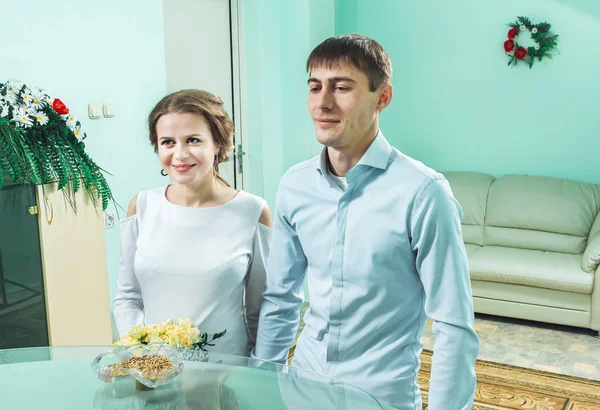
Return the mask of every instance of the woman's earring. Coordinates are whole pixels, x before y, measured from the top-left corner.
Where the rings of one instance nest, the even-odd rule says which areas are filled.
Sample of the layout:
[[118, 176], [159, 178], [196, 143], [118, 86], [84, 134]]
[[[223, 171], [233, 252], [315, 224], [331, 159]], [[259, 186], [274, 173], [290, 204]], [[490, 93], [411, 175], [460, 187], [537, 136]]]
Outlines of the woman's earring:
[[166, 176], [168, 175], [164, 169], [160, 169], [162, 170], [160, 172], [162, 176]]

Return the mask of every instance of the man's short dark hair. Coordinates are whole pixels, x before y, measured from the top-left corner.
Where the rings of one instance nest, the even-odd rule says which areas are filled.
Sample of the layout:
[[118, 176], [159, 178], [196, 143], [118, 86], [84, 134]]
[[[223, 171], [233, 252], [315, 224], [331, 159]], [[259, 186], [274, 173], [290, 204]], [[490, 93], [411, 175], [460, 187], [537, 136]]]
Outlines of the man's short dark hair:
[[370, 91], [374, 91], [383, 85], [391, 83], [392, 73], [392, 67], [390, 57], [379, 43], [367, 37], [355, 33], [346, 35], [328, 38], [320, 44], [312, 51], [307, 60], [306, 68], [309, 73], [314, 67], [323, 67], [330, 68], [339, 64], [340, 60], [345, 60], [352, 64], [368, 76], [369, 81]]

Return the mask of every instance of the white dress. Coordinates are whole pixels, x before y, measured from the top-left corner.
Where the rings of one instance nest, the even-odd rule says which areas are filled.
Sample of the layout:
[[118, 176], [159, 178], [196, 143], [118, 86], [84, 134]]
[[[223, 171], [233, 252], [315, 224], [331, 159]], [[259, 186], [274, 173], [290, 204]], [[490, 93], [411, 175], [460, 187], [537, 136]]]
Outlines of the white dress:
[[204, 332], [210, 336], [227, 329], [226, 335], [216, 340], [209, 350], [238, 355], [248, 355], [255, 342], [263, 290], [266, 278], [265, 267], [270, 245], [271, 229], [258, 222], [265, 205], [265, 200], [241, 190], [231, 201], [220, 206], [208, 208], [186, 207], [170, 203], [165, 196], [167, 186], [152, 190], [141, 192], [137, 199], [136, 214], [121, 222], [121, 255], [116, 294], [113, 305], [114, 317], [121, 338], [135, 325], [147, 325], [170, 319], [189, 317]]

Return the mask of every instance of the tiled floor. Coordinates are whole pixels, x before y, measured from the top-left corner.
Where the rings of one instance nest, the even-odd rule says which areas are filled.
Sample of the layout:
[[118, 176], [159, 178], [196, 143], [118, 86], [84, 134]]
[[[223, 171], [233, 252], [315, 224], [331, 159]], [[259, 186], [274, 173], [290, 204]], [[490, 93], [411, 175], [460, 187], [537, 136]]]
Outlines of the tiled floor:
[[[590, 330], [486, 315], [476, 314], [475, 328], [480, 338], [480, 352], [478, 358], [482, 360], [541, 370], [589, 379], [600, 380], [600, 339], [595, 337], [596, 333]], [[423, 337], [424, 347], [429, 350], [433, 350], [434, 337], [431, 331], [431, 323], [429, 319]], [[308, 305], [304, 304], [301, 309], [302, 317]], [[301, 321], [299, 332], [303, 326]]]
[[[485, 315], [476, 314], [475, 328], [480, 338], [480, 349], [478, 359], [495, 362], [597, 380], [600, 380], [600, 341], [591, 330]], [[423, 338], [424, 345], [426, 349], [432, 350], [434, 339], [431, 330], [431, 321], [428, 321]]]

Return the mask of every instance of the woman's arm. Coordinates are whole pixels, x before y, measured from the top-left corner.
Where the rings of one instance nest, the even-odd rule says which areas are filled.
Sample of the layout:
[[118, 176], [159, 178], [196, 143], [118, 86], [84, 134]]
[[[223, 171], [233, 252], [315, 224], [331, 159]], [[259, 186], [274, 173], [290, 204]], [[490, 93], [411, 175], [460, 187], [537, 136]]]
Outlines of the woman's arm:
[[266, 265], [270, 249], [270, 244], [272, 232], [272, 217], [268, 206], [266, 204], [260, 217], [253, 243], [252, 259], [246, 279], [245, 294], [246, 318], [250, 335], [249, 344], [250, 350], [253, 348], [256, 342], [257, 331], [261, 305], [263, 300], [262, 295], [265, 286], [266, 278]]
[[137, 196], [132, 199], [129, 205], [126, 219], [122, 221], [120, 225], [121, 245], [121, 254], [118, 274], [117, 289], [116, 295], [113, 302], [113, 311], [117, 328], [119, 333], [119, 337], [123, 337], [136, 325], [144, 325], [144, 314], [141, 290], [134, 271], [134, 260], [137, 246], [138, 228], [138, 219], [136, 213], [136, 206]]

